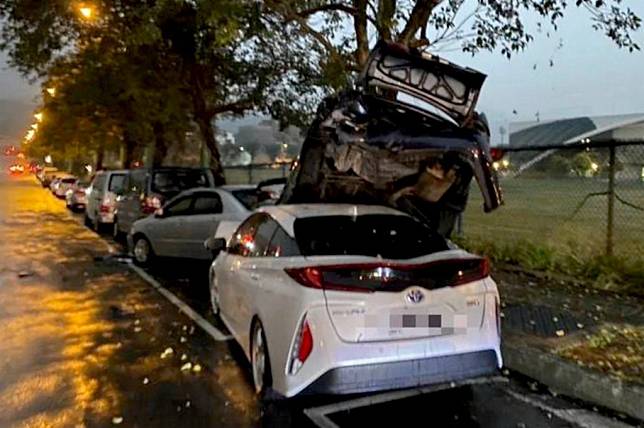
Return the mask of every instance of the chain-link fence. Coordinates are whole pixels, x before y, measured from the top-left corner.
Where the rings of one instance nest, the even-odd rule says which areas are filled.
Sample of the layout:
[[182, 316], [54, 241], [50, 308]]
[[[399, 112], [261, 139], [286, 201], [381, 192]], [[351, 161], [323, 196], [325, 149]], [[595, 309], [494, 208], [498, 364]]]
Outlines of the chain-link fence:
[[510, 244], [523, 242], [564, 251], [569, 255], [580, 259], [603, 254], [644, 258], [644, 144], [610, 141], [590, 143], [558, 146], [509, 148], [504, 159], [496, 163], [506, 203], [493, 213], [483, 213], [481, 207], [482, 202], [477, 189], [472, 188], [470, 202], [463, 219], [462, 234], [467, 238], [502, 244]]
[[[644, 143], [637, 144], [611, 141], [579, 145], [509, 148], [504, 159], [496, 163], [505, 200], [504, 205], [491, 213], [483, 213], [481, 196], [474, 182], [470, 195], [470, 200], [459, 230], [466, 238], [509, 246], [524, 243], [561, 250], [579, 259], [604, 254], [644, 258]], [[231, 184], [255, 184], [261, 181], [288, 175], [290, 163], [273, 163], [225, 167], [226, 181]]]
[[291, 163], [280, 162], [279, 163], [254, 164], [234, 166], [224, 166], [224, 172], [227, 184], [256, 184], [262, 181], [270, 179], [284, 177], [288, 176]]

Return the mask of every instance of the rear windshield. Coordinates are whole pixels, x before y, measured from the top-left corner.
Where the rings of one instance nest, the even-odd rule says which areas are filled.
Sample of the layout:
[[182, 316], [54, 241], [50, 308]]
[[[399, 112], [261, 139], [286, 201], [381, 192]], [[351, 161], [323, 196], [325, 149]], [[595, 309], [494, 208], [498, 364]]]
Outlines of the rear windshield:
[[306, 256], [325, 255], [357, 255], [377, 257], [392, 259], [408, 259], [448, 249], [446, 241], [430, 229], [411, 217], [400, 215], [375, 214], [375, 215], [345, 216], [325, 216], [301, 218], [295, 220], [294, 227], [295, 237], [302, 254]]
[[206, 170], [170, 170], [166, 171], [159, 171], [154, 173], [152, 179], [151, 192], [163, 195], [176, 194], [187, 189], [199, 187], [210, 187], [210, 182]]
[[78, 179], [74, 178], [65, 178], [61, 179], [61, 182], [68, 184], [72, 184], [73, 183]]
[[267, 191], [255, 188], [245, 189], [234, 190], [230, 193], [245, 207], [250, 210], [254, 210], [260, 206], [266, 205], [270, 205], [274, 204], [274, 200], [271, 193]]
[[124, 189], [125, 179], [125, 175], [123, 174], [112, 174], [110, 177], [108, 191], [117, 193], [123, 190]]

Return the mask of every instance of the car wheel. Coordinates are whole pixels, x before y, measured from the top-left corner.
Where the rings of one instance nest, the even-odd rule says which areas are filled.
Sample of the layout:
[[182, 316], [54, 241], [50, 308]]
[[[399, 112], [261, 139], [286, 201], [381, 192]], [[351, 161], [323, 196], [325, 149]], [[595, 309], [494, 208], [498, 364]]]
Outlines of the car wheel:
[[262, 324], [258, 319], [253, 325], [251, 340], [251, 361], [253, 380], [255, 391], [262, 399], [267, 396], [267, 392], [270, 388], [272, 383], [272, 379], [268, 349]]
[[218, 316], [220, 312], [219, 298], [219, 294], [217, 290], [215, 290], [214, 285], [214, 274], [210, 274], [210, 292], [211, 306], [213, 314]]
[[116, 218], [115, 218], [113, 223], [112, 234], [113, 240], [116, 242], [120, 242], [123, 236], [123, 233], [119, 230], [119, 226]]
[[138, 236], [134, 238], [133, 249], [134, 262], [138, 265], [144, 266], [149, 264], [154, 257], [153, 253], [152, 248], [148, 240], [143, 236]]

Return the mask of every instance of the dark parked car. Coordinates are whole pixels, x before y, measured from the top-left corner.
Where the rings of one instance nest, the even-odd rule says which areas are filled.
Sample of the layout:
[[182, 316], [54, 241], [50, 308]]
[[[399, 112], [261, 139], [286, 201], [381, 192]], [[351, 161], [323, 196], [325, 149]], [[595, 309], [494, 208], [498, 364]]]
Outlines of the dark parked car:
[[156, 168], [134, 169], [128, 172], [124, 189], [117, 197], [117, 203], [114, 222], [114, 236], [118, 237], [128, 233], [134, 222], [153, 213], [163, 206], [165, 202], [186, 190], [194, 188], [214, 187], [214, 178], [210, 169], [202, 168], [165, 167]]

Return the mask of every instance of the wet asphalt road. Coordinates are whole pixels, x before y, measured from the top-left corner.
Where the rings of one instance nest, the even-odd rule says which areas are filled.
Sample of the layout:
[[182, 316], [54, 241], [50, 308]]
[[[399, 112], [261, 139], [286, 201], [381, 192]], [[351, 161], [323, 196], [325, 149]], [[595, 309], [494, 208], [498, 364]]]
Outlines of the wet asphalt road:
[[[524, 381], [511, 378], [502, 383], [462, 387], [392, 400], [393, 395], [362, 397], [310, 397], [262, 406], [253, 395], [247, 362], [234, 341], [215, 341], [118, 258], [108, 255], [108, 237], [101, 238], [81, 225], [81, 216], [69, 214], [65, 207], [31, 177], [14, 178], [3, 175], [0, 179], [0, 327], [0, 427], [100, 427], [104, 426], [155, 427], [357, 426], [366, 424], [430, 427], [456, 426], [473, 427], [566, 427], [590, 418], [587, 426], [624, 426], [614, 420], [604, 419], [551, 394], [529, 391]], [[159, 282], [223, 332], [224, 328], [208, 310], [207, 265], [176, 260], [165, 260], [148, 270]], [[380, 404], [368, 405], [363, 401], [383, 396]]]

